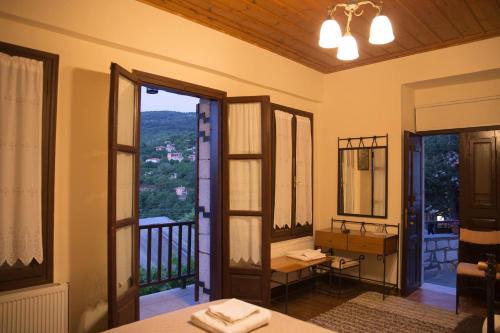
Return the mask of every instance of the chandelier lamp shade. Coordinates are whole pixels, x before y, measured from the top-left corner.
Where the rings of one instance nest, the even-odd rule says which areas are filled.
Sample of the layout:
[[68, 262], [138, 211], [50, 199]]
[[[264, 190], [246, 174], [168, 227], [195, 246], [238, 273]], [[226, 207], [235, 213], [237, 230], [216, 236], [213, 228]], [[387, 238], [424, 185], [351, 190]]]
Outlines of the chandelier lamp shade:
[[[381, 14], [382, 6], [376, 4], [371, 1], [361, 1], [351, 0], [346, 3], [337, 4], [328, 10], [328, 16], [321, 26], [319, 42], [319, 46], [323, 48], [338, 48], [337, 53], [337, 59], [344, 61], [356, 60], [359, 56], [357, 43], [350, 30], [350, 26], [353, 16], [360, 17], [363, 13], [361, 6], [370, 5], [379, 11], [371, 23], [369, 41], [371, 44], [378, 45], [386, 44], [391, 42], [395, 39], [390, 19], [386, 16]], [[347, 17], [347, 22], [343, 37], [340, 26], [332, 16], [338, 8], [343, 8], [344, 13]]]
[[319, 43], [319, 46], [323, 48], [335, 48], [339, 46], [342, 36], [341, 29], [338, 23], [333, 19], [328, 19], [324, 21], [321, 27]]

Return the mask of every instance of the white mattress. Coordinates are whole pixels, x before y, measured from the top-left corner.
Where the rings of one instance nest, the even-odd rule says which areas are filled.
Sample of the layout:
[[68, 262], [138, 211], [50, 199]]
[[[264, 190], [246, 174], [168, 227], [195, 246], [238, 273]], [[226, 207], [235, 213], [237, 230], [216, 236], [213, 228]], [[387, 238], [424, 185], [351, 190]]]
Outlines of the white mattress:
[[[152, 333], [200, 333], [206, 332], [190, 323], [190, 318], [191, 314], [206, 307], [210, 304], [216, 304], [225, 300], [219, 300], [212, 302], [193, 306], [161, 315], [106, 331], [116, 333], [141, 333], [145, 332]], [[295, 333], [331, 333], [332, 331], [326, 329], [291, 317], [273, 310], [270, 324], [252, 331], [256, 333], [274, 333], [278, 332]]]

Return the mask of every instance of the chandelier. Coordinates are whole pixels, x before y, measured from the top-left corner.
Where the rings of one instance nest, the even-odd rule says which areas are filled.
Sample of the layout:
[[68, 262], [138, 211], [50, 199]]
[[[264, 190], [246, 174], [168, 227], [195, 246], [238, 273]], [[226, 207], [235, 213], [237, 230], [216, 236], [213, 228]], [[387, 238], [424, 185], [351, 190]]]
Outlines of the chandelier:
[[[387, 16], [381, 15], [382, 5], [377, 5], [371, 1], [362, 1], [350, 0], [345, 3], [336, 4], [333, 8], [329, 8], [327, 18], [323, 23], [320, 31], [319, 46], [323, 48], [338, 48], [337, 53], [337, 59], [345, 61], [353, 60], [359, 57], [357, 42], [350, 32], [350, 25], [353, 15], [358, 17], [363, 14], [362, 6], [369, 5], [378, 10], [378, 12], [371, 24], [369, 41], [371, 44], [380, 45], [392, 42], [395, 38], [393, 32], [392, 26]], [[338, 8], [343, 8], [344, 13], [347, 17], [347, 22], [344, 35], [342, 37], [341, 29], [337, 21], [333, 19], [333, 15]]]

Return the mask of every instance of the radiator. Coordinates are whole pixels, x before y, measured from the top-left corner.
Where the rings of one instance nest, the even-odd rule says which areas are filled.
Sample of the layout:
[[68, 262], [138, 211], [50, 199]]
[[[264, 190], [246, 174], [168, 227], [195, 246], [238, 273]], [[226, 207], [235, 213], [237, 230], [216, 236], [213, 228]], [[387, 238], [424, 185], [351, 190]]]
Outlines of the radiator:
[[68, 288], [67, 284], [52, 284], [43, 286], [23, 289], [12, 292], [0, 293], [0, 333], [68, 333]]

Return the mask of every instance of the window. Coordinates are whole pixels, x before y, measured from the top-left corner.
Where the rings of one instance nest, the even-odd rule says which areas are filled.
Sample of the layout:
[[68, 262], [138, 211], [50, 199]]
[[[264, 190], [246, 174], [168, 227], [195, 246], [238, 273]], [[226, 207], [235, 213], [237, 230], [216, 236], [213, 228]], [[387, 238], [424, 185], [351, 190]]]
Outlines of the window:
[[[38, 233], [41, 244], [40, 253], [43, 253], [43, 259], [40, 263], [33, 259], [26, 265], [19, 260], [9, 266], [5, 259], [0, 260], [0, 291], [9, 290], [53, 282], [53, 221], [54, 187], [55, 136], [58, 63], [58, 55], [0, 42], [0, 55], [3, 59], [8, 61], [9, 57], [17, 57], [26, 58], [19, 61], [38, 61], [37, 65], [41, 72], [38, 81], [38, 96], [41, 96], [40, 111], [37, 117], [33, 118], [36, 127], [41, 133], [38, 146], [32, 150], [41, 153], [40, 158], [36, 157], [38, 153], [31, 153], [38, 162], [36, 169], [32, 168], [35, 179], [40, 179], [38, 188], [33, 190], [37, 196], [36, 202], [40, 209], [35, 215], [41, 214], [40, 222], [41, 228]], [[3, 224], [4, 228], [0, 230], [4, 239], [11, 240], [16, 238], [7, 233], [7, 223], [17, 216], [17, 211], [4, 216], [5, 220], [0, 220], [0, 228]], [[12, 87], [8, 80], [17, 75], [8, 71], [0, 72], [0, 78], [4, 83], [4, 87]], [[11, 196], [11, 201], [4, 201], [4, 207], [12, 206], [12, 201], [17, 203], [17, 196]], [[8, 189], [6, 179], [0, 178], [0, 188]], [[0, 159], [0, 168], [5, 168], [7, 164], [13, 162]], [[0, 257], [7, 258], [6, 246], [1, 251], [6, 251]], [[8, 146], [13, 144], [5, 141], [1, 145]], [[0, 107], [0, 112], [7, 112], [5, 108]], [[13, 164], [15, 168], [20, 169], [20, 165]], [[5, 195], [0, 200], [7, 200]], [[16, 92], [11, 89], [8, 94]], [[27, 169], [25, 164], [23, 170]]]
[[281, 241], [313, 235], [313, 174], [312, 170], [313, 164], [313, 114], [276, 104], [272, 104], [272, 134], [273, 142], [272, 146], [273, 166], [273, 226], [271, 236], [272, 242]]

